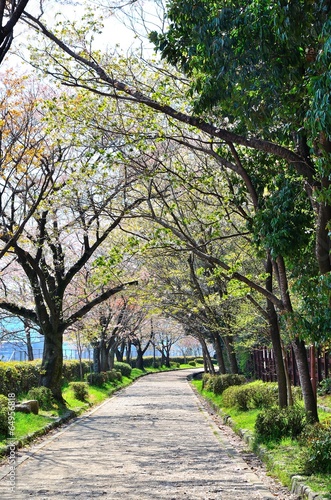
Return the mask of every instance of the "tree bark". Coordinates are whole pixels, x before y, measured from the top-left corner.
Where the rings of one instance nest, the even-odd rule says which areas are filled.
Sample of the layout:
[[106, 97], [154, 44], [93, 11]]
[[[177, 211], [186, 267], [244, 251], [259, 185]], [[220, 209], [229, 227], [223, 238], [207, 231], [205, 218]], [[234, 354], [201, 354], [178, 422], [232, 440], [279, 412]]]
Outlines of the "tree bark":
[[224, 374], [226, 373], [226, 368], [225, 366], [220, 337], [218, 334], [213, 334], [214, 345], [216, 354], [217, 361], [219, 368], [219, 373]]
[[140, 370], [144, 371], [143, 353], [143, 351], [139, 348], [137, 348], [136, 368], [140, 369]]
[[295, 339], [292, 344], [298, 368], [300, 383], [302, 391], [306, 413], [310, 422], [317, 422], [319, 421], [318, 417], [317, 404], [314, 394], [310, 378], [310, 373], [306, 349], [304, 341], [299, 339], [291, 324], [291, 315], [293, 312], [288, 286], [285, 264], [282, 257], [278, 255], [276, 264], [279, 286], [281, 291], [283, 304], [284, 304], [284, 312], [289, 313], [289, 318], [287, 322], [289, 328], [295, 335]]
[[32, 346], [31, 341], [30, 324], [29, 321], [25, 319], [24, 322], [24, 326], [26, 338], [27, 352], [28, 357], [28, 361], [33, 361], [34, 359], [33, 350]]
[[64, 403], [61, 386], [62, 386], [63, 353], [63, 334], [58, 332], [51, 331], [44, 334], [44, 344], [42, 365], [41, 368], [40, 385], [47, 387], [51, 390], [55, 399], [60, 402]]
[[[288, 393], [286, 370], [284, 364], [282, 346], [277, 313], [273, 304], [271, 301], [267, 300], [267, 314], [269, 325], [269, 331], [274, 353], [276, 370], [278, 385], [278, 399], [280, 408], [286, 407], [289, 403], [287, 395]], [[273, 292], [273, 274], [272, 263], [270, 255], [268, 253], [265, 268], [267, 274], [266, 283], [266, 287], [268, 291]]]
[[292, 343], [298, 369], [301, 387], [305, 404], [305, 408], [309, 422], [314, 423], [319, 421], [318, 416], [317, 405], [316, 400], [310, 378], [310, 373], [308, 361], [307, 354], [304, 341], [297, 338]]
[[230, 365], [230, 369], [232, 374], [238, 374], [239, 370], [235, 352], [233, 344], [232, 339], [229, 335], [224, 335], [223, 338], [228, 357]]
[[199, 338], [202, 348], [204, 363], [204, 368], [205, 372], [208, 372], [214, 375], [215, 373], [215, 369], [210, 355], [205, 341], [203, 337], [201, 335], [201, 338]]

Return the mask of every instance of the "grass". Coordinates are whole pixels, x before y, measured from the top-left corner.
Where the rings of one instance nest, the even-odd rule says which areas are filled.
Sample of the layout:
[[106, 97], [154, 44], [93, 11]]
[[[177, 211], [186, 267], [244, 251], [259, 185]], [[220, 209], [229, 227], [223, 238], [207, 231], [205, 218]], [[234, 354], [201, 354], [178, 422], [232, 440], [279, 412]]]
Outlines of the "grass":
[[[303, 449], [298, 440], [287, 438], [279, 442], [270, 442], [263, 445], [266, 452], [263, 457], [270, 475], [279, 479], [284, 486], [291, 487], [291, 477], [295, 475], [303, 475]], [[234, 423], [234, 430], [245, 429], [250, 431], [254, 435], [255, 420], [258, 414], [261, 410], [255, 409], [244, 411], [240, 411], [236, 409], [224, 407], [221, 394], [216, 396], [212, 391], [206, 391], [202, 390], [202, 380], [193, 380], [192, 383], [202, 396], [227, 415], [229, 415]], [[331, 499], [331, 477], [327, 474], [316, 474], [309, 476], [305, 476], [305, 484], [315, 492], [319, 492], [322, 497], [326, 499]], [[331, 414], [323, 411], [319, 409], [319, 418], [321, 422], [326, 421], [331, 421]], [[331, 396], [318, 398], [318, 403], [331, 408]], [[258, 446], [255, 444], [255, 452]]]

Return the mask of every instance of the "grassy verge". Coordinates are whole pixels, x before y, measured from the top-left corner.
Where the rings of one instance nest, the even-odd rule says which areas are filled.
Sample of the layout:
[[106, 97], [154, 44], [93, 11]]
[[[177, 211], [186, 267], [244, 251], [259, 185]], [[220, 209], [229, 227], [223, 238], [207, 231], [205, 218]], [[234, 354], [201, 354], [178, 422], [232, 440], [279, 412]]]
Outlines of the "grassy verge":
[[[86, 401], [81, 401], [75, 398], [73, 389], [68, 384], [64, 385], [62, 391], [63, 397], [66, 402], [66, 408], [54, 407], [48, 411], [40, 410], [38, 415], [15, 412], [15, 440], [24, 442], [36, 433], [42, 434], [43, 430], [68, 413], [68, 410], [75, 412], [76, 415], [80, 415], [92, 407], [100, 404], [117, 391], [129, 385], [138, 378], [146, 374], [167, 371], [170, 369], [162, 366], [162, 368], [148, 368], [144, 371], [134, 368], [131, 372], [130, 378], [123, 376], [121, 381], [111, 383], [109, 382], [100, 387], [88, 385], [88, 397]], [[8, 443], [7, 437], [0, 434], [0, 457], [4, 454]], [[193, 368], [189, 365], [181, 365], [180, 369]], [[23, 394], [19, 399], [22, 401], [27, 398]]]
[[[302, 456], [303, 450], [299, 441], [288, 438], [276, 443], [272, 442], [262, 446], [265, 451], [263, 458], [270, 474], [280, 480], [283, 485], [290, 487], [292, 475], [303, 475], [302, 462]], [[202, 390], [202, 380], [193, 380], [192, 383], [201, 395], [220, 410], [222, 414], [230, 416], [234, 424], [234, 430], [244, 429], [249, 430], [254, 436], [254, 430], [256, 418], [260, 410], [254, 409], [246, 411], [240, 411], [236, 409], [224, 407], [221, 394], [217, 396], [211, 391]], [[314, 491], [319, 493], [323, 499], [331, 499], [331, 477], [327, 474], [316, 474], [309, 476], [305, 476], [305, 484]], [[320, 410], [319, 415], [320, 421], [331, 420], [331, 414]], [[255, 452], [258, 444], [254, 444]], [[323, 404], [326, 406], [325, 398]]]

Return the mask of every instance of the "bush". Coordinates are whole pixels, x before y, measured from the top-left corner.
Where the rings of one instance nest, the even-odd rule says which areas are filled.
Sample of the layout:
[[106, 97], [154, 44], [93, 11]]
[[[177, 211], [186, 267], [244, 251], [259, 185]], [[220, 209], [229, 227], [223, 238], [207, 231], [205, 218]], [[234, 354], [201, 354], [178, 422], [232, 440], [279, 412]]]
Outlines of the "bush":
[[323, 380], [319, 383], [317, 391], [320, 396], [331, 394], [331, 378], [328, 378]]
[[80, 401], [86, 401], [88, 397], [89, 393], [88, 392], [88, 387], [86, 383], [84, 382], [71, 382], [69, 385], [73, 390], [75, 398]]
[[196, 365], [196, 363], [193, 359], [192, 361], [189, 361], [188, 364], [189, 365], [193, 367], [197, 366]]
[[[80, 374], [80, 364], [79, 360], [66, 360], [63, 364], [63, 370], [62, 374], [64, 381], [70, 382], [75, 381], [81, 381]], [[92, 365], [92, 361], [82, 361], [82, 365], [83, 377], [90, 372]]]
[[249, 384], [251, 391], [251, 399], [248, 405], [255, 408], [266, 408], [277, 405], [278, 401], [278, 384], [271, 382], [256, 381]]
[[331, 474], [331, 421], [317, 424], [312, 426], [308, 426], [304, 432], [302, 438], [302, 443], [304, 446], [304, 472], [307, 474], [320, 473]]
[[87, 375], [87, 381], [89, 385], [93, 385], [98, 387], [102, 387], [108, 380], [108, 377], [107, 372], [101, 372], [99, 373], [91, 373]]
[[203, 358], [195, 358], [195, 360], [193, 360], [197, 363], [195, 364], [204, 364], [204, 362]]
[[52, 392], [50, 389], [43, 386], [39, 387], [37, 387], [30, 389], [27, 395], [27, 399], [37, 400], [39, 404], [39, 407], [44, 410], [48, 410], [52, 409], [54, 404], [54, 400]]
[[5, 395], [0, 395], [0, 434], [3, 435], [7, 436], [8, 434], [8, 399]]
[[126, 363], [122, 362], [115, 362], [114, 365], [114, 369], [121, 372], [122, 376], [130, 378], [132, 369], [130, 365]]
[[115, 369], [111, 370], [106, 372], [107, 376], [109, 382], [113, 383], [117, 383], [117, 382], [122, 380], [122, 374], [120, 371], [116, 371]]
[[208, 373], [204, 373], [202, 376], [202, 389], [208, 391], [212, 391], [213, 378], [214, 378], [212, 374]]
[[306, 415], [304, 410], [301, 406], [294, 405], [294, 406], [281, 409], [275, 406], [264, 410], [258, 415], [255, 424], [255, 429], [257, 440], [262, 442], [275, 441], [279, 441], [284, 437], [297, 438], [302, 432], [306, 425]]
[[26, 362], [0, 362], [0, 394], [15, 393], [17, 397], [19, 394], [28, 392], [32, 387], [36, 387], [38, 385], [40, 376], [40, 361]]
[[223, 391], [223, 404], [227, 407], [235, 407], [242, 411], [246, 411], [252, 408], [262, 408], [276, 405], [278, 401], [278, 389], [276, 383], [270, 383], [259, 381], [249, 383], [238, 386], [232, 386]]
[[180, 368], [180, 363], [174, 362], [175, 361], [170, 361], [170, 367], [173, 368]]
[[213, 377], [213, 382], [212, 380], [211, 385], [213, 392], [217, 395], [219, 395], [223, 393], [225, 389], [226, 389], [231, 386], [235, 386], [244, 384], [246, 380], [244, 376], [235, 374], [225, 374], [221, 375], [218, 375]]

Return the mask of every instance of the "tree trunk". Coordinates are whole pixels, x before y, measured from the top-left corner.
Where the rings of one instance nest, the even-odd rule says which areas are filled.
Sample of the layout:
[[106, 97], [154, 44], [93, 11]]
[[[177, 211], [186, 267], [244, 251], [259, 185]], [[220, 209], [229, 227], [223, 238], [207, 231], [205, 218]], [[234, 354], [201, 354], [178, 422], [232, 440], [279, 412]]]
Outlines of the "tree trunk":
[[214, 375], [215, 373], [214, 365], [213, 365], [211, 357], [208, 351], [208, 349], [205, 341], [203, 337], [202, 336], [199, 340], [201, 344], [202, 348], [204, 363], [204, 368], [205, 372], [208, 372]]
[[231, 336], [229, 335], [223, 335], [223, 338], [228, 357], [230, 365], [230, 369], [232, 374], [238, 374], [238, 370], [239, 371], [235, 352]]
[[93, 372], [96, 373], [100, 373], [100, 350], [99, 345], [94, 345], [93, 348]]
[[143, 351], [141, 349], [137, 348], [136, 368], [140, 369], [140, 370], [144, 371], [143, 355]]
[[126, 350], [126, 363], [131, 365], [131, 352], [132, 344], [130, 340], [128, 340]]
[[167, 348], [164, 350], [166, 350], [165, 363], [166, 367], [170, 368], [170, 348], [165, 347]]
[[99, 350], [100, 360], [100, 370], [101, 372], [105, 372], [109, 370], [109, 359], [108, 361], [109, 355], [109, 350], [104, 340], [102, 339], [100, 342]]
[[273, 348], [274, 354], [278, 386], [278, 400], [280, 408], [286, 407], [290, 401], [288, 401], [287, 379], [284, 365], [282, 348], [277, 315], [273, 304], [268, 301], [267, 310], [269, 318], [269, 330]]
[[299, 375], [302, 392], [308, 419], [310, 423], [314, 423], [319, 421], [318, 416], [317, 405], [316, 400], [312, 386], [310, 378], [310, 374], [308, 361], [307, 354], [304, 341], [300, 340], [297, 337], [292, 343], [298, 368]]
[[[287, 377], [286, 368], [284, 365], [283, 353], [277, 313], [275, 309], [274, 305], [271, 301], [267, 300], [267, 313], [269, 324], [269, 330], [274, 353], [278, 387], [278, 399], [280, 408], [286, 407], [291, 402], [288, 397], [288, 389], [291, 393], [291, 387], [288, 385], [289, 377]], [[266, 283], [266, 289], [271, 292], [273, 292], [273, 275], [272, 262], [269, 254], [267, 256], [267, 260], [265, 265], [265, 269], [267, 274]]]
[[115, 369], [114, 368], [115, 356], [115, 352], [114, 348], [111, 348], [109, 353], [108, 356], [108, 360], [109, 370]]
[[219, 367], [219, 373], [224, 374], [226, 373], [226, 370], [223, 355], [220, 338], [218, 334], [213, 334], [214, 345], [215, 349], [217, 362]]
[[28, 320], [24, 320], [24, 326], [26, 338], [27, 352], [28, 357], [28, 361], [33, 361], [34, 359], [33, 350], [31, 342], [31, 340], [30, 325]]
[[304, 341], [299, 339], [295, 332], [293, 332], [293, 328], [290, 322], [291, 313], [293, 313], [291, 301], [288, 289], [288, 285], [284, 260], [281, 256], [278, 256], [276, 261], [279, 285], [281, 291], [283, 304], [284, 304], [284, 311], [289, 313], [288, 327], [296, 337], [292, 344], [297, 364], [305, 408], [308, 418], [311, 423], [318, 422], [317, 402], [315, 398], [310, 378], [310, 372], [308, 362], [307, 354]]
[[44, 334], [44, 345], [40, 379], [40, 385], [51, 389], [54, 397], [59, 403], [64, 403], [62, 395], [62, 380], [63, 358], [63, 334], [58, 332], [50, 332]]

